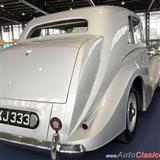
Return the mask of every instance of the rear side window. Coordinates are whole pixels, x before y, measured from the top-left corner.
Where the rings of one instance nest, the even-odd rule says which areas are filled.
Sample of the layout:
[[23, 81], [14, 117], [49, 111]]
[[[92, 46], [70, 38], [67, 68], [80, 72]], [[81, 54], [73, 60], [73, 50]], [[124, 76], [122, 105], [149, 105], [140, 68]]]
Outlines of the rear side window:
[[142, 27], [140, 20], [134, 17], [131, 17], [130, 15], [129, 20], [129, 35], [130, 33], [129, 38], [129, 43], [134, 43], [135, 44], [142, 43], [143, 42], [143, 38]]
[[87, 31], [88, 29], [88, 21], [84, 19], [75, 19], [71, 20], [67, 20], [55, 22], [44, 24], [37, 26], [32, 29], [27, 36], [27, 39], [39, 37], [44, 37], [48, 36], [59, 35], [73, 33], [82, 33]]

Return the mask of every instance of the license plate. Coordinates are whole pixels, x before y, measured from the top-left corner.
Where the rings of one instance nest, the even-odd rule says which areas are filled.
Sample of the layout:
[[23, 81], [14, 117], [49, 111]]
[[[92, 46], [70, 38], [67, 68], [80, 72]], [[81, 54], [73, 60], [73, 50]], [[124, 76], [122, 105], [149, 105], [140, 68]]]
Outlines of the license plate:
[[0, 108], [0, 123], [12, 125], [22, 127], [33, 129], [37, 128], [37, 127], [39, 123], [39, 118], [37, 114], [36, 113], [27, 111], [15, 110], [3, 108]]

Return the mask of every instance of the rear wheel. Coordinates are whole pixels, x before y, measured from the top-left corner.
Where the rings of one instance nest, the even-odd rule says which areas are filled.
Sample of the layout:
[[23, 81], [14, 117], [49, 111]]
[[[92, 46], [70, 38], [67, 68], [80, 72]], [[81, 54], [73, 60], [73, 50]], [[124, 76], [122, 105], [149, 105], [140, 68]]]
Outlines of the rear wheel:
[[118, 137], [118, 141], [122, 142], [123, 143], [127, 143], [131, 141], [134, 137], [136, 133], [137, 120], [138, 112], [138, 107], [139, 101], [138, 103], [139, 97], [138, 98], [139, 93], [138, 95], [138, 90], [133, 86], [130, 92], [128, 99], [126, 114], [126, 128], [124, 132]]

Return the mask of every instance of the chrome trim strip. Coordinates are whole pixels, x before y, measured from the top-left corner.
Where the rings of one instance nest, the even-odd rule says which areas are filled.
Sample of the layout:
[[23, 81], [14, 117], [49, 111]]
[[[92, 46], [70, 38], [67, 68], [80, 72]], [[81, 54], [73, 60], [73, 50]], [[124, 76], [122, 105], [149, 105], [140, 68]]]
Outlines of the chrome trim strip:
[[11, 143], [15, 144], [22, 145], [26, 146], [40, 149], [45, 150], [51, 150], [51, 142], [45, 141], [40, 141], [36, 139], [24, 137], [20, 136], [7, 133], [5, 133], [1, 132], [0, 135], [0, 141], [5, 141], [3, 142]]
[[145, 47], [140, 47], [142, 48], [135, 48], [129, 51], [122, 57], [122, 61], [125, 61], [123, 60], [133, 52], [139, 49], [145, 49]]

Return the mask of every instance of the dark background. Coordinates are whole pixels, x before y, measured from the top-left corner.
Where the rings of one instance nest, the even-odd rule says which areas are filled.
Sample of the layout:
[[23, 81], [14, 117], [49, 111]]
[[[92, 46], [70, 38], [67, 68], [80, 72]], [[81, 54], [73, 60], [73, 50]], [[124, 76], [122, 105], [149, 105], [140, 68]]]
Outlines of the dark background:
[[[91, 0], [0, 0], [0, 4], [4, 4], [4, 7], [0, 7], [0, 25], [9, 25], [19, 23], [25, 24], [32, 19], [49, 13], [53, 13], [71, 9], [74, 9], [83, 7], [92, 6]], [[135, 12], [139, 12], [156, 11], [160, 11], [160, 0], [109, 0], [93, 0], [93, 1], [96, 6], [103, 5], [115, 5], [127, 8]], [[34, 9], [34, 7], [36, 7], [39, 9]], [[126, 2], [123, 5], [122, 2]]]

